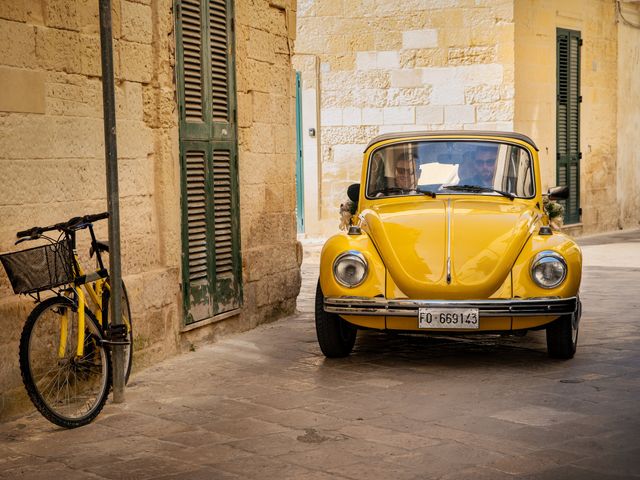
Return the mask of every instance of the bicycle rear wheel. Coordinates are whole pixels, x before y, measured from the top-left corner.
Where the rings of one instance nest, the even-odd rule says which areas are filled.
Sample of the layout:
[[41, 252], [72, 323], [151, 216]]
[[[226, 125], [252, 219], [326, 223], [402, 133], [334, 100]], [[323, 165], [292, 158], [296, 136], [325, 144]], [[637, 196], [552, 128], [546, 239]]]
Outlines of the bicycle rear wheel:
[[[127, 339], [129, 344], [124, 346], [125, 386], [128, 382], [132, 368], [133, 352], [133, 335], [131, 309], [130, 307], [128, 295], [124, 282], [121, 285], [122, 290], [121, 307], [122, 323], [124, 323], [127, 328]], [[103, 298], [104, 311], [105, 310], [109, 325], [113, 321], [109, 315], [110, 309], [108, 294]]]
[[29, 316], [24, 326], [20, 342], [20, 367], [24, 384], [31, 400], [42, 415], [54, 424], [67, 428], [74, 428], [88, 424], [100, 413], [107, 399], [111, 381], [111, 368], [109, 351], [102, 343], [102, 333], [95, 318], [89, 309], [85, 309], [84, 350], [82, 357], [77, 357], [78, 329], [78, 314], [73, 302], [65, 297], [58, 296], [47, 299], [36, 306]]

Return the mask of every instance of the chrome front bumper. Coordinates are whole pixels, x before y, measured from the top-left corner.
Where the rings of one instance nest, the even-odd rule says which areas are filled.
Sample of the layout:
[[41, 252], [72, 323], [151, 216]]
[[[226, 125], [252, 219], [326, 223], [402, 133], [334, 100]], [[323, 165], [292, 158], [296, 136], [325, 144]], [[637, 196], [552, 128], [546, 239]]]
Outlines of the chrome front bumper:
[[350, 297], [324, 297], [324, 308], [325, 312], [348, 315], [418, 317], [418, 308], [477, 308], [481, 317], [541, 316], [557, 316], [577, 313], [578, 308], [578, 297], [562, 298], [508, 299], [469, 300], [417, 300], [405, 299], [389, 300], [382, 298]]

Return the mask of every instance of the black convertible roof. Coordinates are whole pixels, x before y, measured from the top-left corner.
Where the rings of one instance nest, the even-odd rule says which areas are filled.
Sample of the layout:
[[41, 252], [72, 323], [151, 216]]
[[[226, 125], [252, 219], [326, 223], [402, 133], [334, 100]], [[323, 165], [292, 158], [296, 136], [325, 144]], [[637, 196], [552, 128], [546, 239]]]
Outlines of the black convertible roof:
[[531, 138], [523, 134], [512, 132], [490, 131], [458, 130], [444, 131], [423, 131], [405, 132], [389, 133], [378, 136], [371, 140], [365, 149], [366, 150], [374, 144], [386, 140], [402, 139], [410, 137], [447, 137], [456, 138], [461, 136], [466, 137], [470, 136], [481, 137], [498, 137], [508, 139], [513, 139], [523, 141], [532, 145], [539, 152], [538, 148]]

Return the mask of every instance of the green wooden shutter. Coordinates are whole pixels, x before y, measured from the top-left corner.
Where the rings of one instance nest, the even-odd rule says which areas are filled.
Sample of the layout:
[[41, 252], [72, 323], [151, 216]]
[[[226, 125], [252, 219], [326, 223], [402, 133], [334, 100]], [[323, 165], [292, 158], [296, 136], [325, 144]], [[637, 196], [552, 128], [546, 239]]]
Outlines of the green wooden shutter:
[[241, 274], [239, 220], [239, 201], [237, 175], [237, 147], [235, 123], [235, 86], [232, 42], [233, 36], [232, 25], [232, 0], [209, 0], [207, 4], [209, 24], [209, 34], [211, 106], [210, 114], [213, 128], [211, 137], [213, 149], [212, 164], [215, 256], [214, 264], [215, 286], [215, 314], [223, 313], [239, 307], [241, 296]]
[[565, 208], [565, 224], [579, 223], [581, 214], [580, 203], [580, 160], [582, 156], [580, 149], [580, 104], [582, 100], [580, 93], [580, 48], [582, 44], [580, 32], [562, 29], [557, 29], [557, 115], [556, 119], [557, 157], [557, 185], [569, 185], [569, 198], [562, 202]]
[[206, 87], [206, 67], [207, 61], [205, 45], [205, 26], [202, 21], [201, 8], [201, 0], [182, 0], [177, 4], [178, 18], [178, 60], [179, 64], [178, 81], [180, 112], [180, 139], [207, 139], [209, 118], [206, 111], [208, 102], [208, 93]]
[[230, 123], [229, 110], [229, 99], [230, 95], [228, 78], [229, 72], [229, 64], [228, 59], [231, 52], [229, 48], [229, 25], [227, 9], [225, 0], [213, 0], [209, 1], [210, 37], [211, 80], [212, 94], [212, 117], [215, 122]]
[[191, 323], [237, 309], [241, 304], [241, 270], [237, 167], [237, 150], [235, 122], [235, 87], [233, 63], [233, 27], [231, 4], [226, 0], [178, 0], [176, 4], [178, 53], [178, 93], [180, 112], [180, 151], [182, 176], [183, 260], [183, 289], [186, 323]]

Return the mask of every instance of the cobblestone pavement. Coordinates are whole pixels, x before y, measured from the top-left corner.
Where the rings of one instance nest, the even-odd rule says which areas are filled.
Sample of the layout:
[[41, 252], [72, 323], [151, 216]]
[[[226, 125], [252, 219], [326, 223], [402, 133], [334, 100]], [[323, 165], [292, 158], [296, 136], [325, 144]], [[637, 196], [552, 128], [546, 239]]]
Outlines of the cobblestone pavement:
[[35, 413], [0, 426], [0, 478], [215, 479], [512, 479], [624, 479], [640, 476], [640, 339], [638, 286], [640, 282], [640, 231], [584, 239], [585, 271], [582, 292], [584, 307], [578, 354], [571, 362], [547, 359], [543, 332], [531, 332], [525, 338], [489, 336], [460, 338], [390, 335], [368, 332], [360, 334], [353, 355], [343, 360], [325, 360], [316, 344], [312, 310], [319, 247], [308, 246], [298, 314], [172, 359], [134, 375], [123, 405], [110, 404], [92, 425], [71, 431], [59, 430]]

